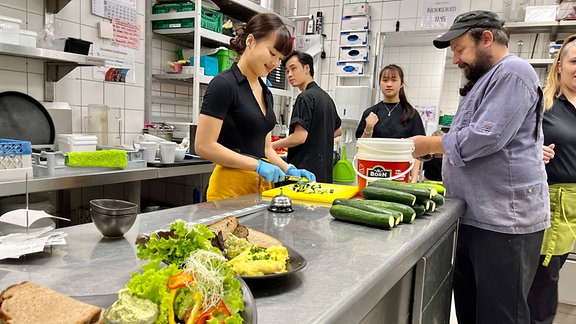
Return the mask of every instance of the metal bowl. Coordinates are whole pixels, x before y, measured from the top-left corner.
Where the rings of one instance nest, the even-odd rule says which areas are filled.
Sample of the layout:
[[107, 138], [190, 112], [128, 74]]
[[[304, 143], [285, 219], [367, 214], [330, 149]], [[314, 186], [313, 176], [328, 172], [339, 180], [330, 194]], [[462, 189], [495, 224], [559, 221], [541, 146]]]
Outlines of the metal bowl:
[[99, 213], [107, 215], [117, 215], [136, 214], [138, 210], [138, 205], [133, 203], [121, 200], [111, 199], [95, 199], [90, 201], [91, 209]]
[[131, 214], [117, 215], [108, 215], [100, 213], [90, 208], [90, 214], [93, 222], [98, 230], [100, 231], [103, 236], [112, 238], [119, 237], [123, 237], [126, 232], [130, 230], [134, 223], [138, 214], [135, 212]]

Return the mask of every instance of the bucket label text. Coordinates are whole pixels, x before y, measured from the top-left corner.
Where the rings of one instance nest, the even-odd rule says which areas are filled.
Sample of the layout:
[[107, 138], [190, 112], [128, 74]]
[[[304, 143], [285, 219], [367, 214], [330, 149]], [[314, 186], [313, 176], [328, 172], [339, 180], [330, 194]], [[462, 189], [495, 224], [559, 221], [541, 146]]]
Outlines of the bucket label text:
[[392, 170], [390, 170], [386, 169], [381, 166], [376, 166], [373, 168], [369, 168], [368, 167], [366, 176], [368, 177], [375, 178], [390, 178], [392, 175]]

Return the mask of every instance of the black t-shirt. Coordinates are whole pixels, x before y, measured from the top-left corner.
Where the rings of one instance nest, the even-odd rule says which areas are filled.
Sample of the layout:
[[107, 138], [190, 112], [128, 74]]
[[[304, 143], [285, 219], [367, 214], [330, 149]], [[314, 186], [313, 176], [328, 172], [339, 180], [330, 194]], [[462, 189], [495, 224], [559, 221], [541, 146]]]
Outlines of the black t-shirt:
[[543, 118], [543, 123], [544, 145], [555, 143], [555, 156], [546, 166], [547, 175], [549, 184], [560, 183], [576, 183], [576, 109], [563, 95], [558, 98], [554, 98], [553, 108], [545, 112]]
[[442, 157], [438, 157], [440, 158], [434, 158], [428, 161], [423, 162], [424, 177], [429, 180], [438, 181], [442, 181]]
[[338, 115], [334, 102], [329, 95], [314, 82], [310, 82], [307, 86], [306, 90], [298, 95], [293, 108], [290, 125], [290, 135], [294, 132], [296, 124], [299, 124], [309, 132], [306, 141], [302, 144], [288, 149], [288, 154], [287, 161], [293, 164], [298, 168], [303, 168], [314, 173], [318, 182], [332, 183], [334, 136], [334, 131], [341, 126], [341, 120]]
[[265, 157], [265, 143], [267, 134], [275, 127], [276, 119], [273, 109], [273, 98], [272, 94], [263, 81], [259, 80], [265, 96], [267, 116], [264, 116], [253, 94], [247, 78], [241, 72], [235, 62], [231, 68], [217, 75], [208, 86], [205, 93], [200, 113], [206, 115], [223, 120], [222, 128], [217, 142], [234, 151], [261, 158]]
[[377, 115], [379, 120], [374, 127], [372, 138], [406, 138], [417, 135], [425, 135], [425, 131], [422, 120], [418, 112], [413, 107], [414, 113], [413, 118], [406, 123], [401, 123], [402, 110], [400, 104], [397, 108], [393, 108], [395, 104], [390, 106], [390, 116], [388, 116], [389, 112], [382, 101], [364, 111], [356, 132], [356, 138], [360, 138], [365, 130], [366, 124], [365, 119], [372, 111]]

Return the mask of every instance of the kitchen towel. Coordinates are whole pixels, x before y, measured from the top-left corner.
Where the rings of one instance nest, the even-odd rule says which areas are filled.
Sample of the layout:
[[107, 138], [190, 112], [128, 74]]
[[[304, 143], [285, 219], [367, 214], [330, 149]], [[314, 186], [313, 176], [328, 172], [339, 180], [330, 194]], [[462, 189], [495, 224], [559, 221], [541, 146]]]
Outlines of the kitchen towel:
[[82, 152], [68, 152], [65, 161], [66, 165], [73, 167], [95, 167], [118, 168], [124, 168], [128, 165], [126, 151], [122, 150], [116, 150], [113, 149], [109, 150], [102, 150]]

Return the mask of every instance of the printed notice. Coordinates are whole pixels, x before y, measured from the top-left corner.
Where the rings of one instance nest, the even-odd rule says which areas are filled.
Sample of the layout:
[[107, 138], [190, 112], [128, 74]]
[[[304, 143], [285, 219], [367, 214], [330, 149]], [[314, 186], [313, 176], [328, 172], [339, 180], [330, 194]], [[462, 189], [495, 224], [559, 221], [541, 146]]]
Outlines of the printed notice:
[[432, 28], [436, 29], [449, 28], [452, 24], [456, 16], [460, 11], [460, 0], [424, 0], [420, 1], [421, 11], [423, 14], [421, 21], [420, 28]]
[[140, 25], [127, 20], [116, 18], [112, 18], [113, 34], [113, 42], [120, 45], [135, 49], [139, 49], [140, 37]]

